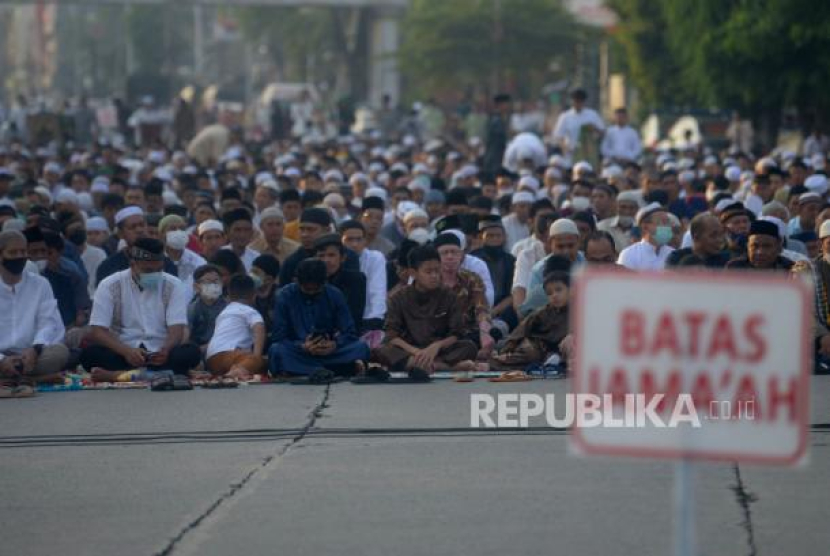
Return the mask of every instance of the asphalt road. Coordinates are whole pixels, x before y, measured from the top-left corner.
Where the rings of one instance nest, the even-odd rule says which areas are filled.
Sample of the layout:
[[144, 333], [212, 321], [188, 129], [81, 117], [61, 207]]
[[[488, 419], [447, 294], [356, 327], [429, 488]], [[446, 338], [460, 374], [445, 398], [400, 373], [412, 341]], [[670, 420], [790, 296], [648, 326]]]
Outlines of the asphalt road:
[[[480, 380], [472, 384], [354, 386], [346, 383], [325, 387], [276, 385], [248, 386], [237, 390], [170, 393], [135, 391], [48, 393], [29, 400], [4, 400], [0, 405], [0, 555], [207, 555], [373, 555], [470, 554], [671, 555], [673, 465], [668, 461], [586, 459], [570, 455], [566, 432], [512, 434], [469, 430], [469, 393], [567, 391], [566, 380], [494, 385]], [[700, 555], [811, 555], [830, 554], [830, 376], [813, 380], [810, 462], [800, 470], [701, 463], [696, 469], [697, 526]]]

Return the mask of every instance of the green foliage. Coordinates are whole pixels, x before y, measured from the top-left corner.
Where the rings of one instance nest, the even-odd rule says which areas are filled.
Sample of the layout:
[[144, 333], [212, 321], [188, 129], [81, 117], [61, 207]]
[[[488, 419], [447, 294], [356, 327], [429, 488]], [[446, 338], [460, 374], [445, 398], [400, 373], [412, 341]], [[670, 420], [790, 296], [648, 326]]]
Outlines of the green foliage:
[[576, 27], [571, 17], [563, 9], [559, 0], [412, 0], [403, 23], [403, 42], [400, 53], [401, 66], [405, 75], [420, 94], [428, 94], [468, 86], [481, 86], [495, 81], [500, 88], [507, 82], [522, 82], [544, 71], [553, 60], [572, 54]]

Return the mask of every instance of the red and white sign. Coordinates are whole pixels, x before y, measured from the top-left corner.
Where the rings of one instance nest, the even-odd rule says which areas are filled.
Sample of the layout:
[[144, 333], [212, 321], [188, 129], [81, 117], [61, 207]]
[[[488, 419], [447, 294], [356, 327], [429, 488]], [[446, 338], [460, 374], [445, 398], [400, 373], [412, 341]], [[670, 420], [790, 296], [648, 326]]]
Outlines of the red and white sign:
[[676, 426], [617, 426], [573, 427], [572, 442], [577, 451], [588, 454], [740, 461], [786, 465], [795, 464], [805, 455], [807, 442], [809, 384], [812, 367], [813, 311], [809, 288], [799, 280], [774, 275], [724, 272], [640, 273], [588, 269], [576, 280], [573, 329], [576, 345], [573, 393], [597, 395], [612, 401], [615, 411], [631, 414], [634, 409], [624, 403], [629, 394], [644, 394], [646, 400], [661, 398], [655, 409], [667, 420], [682, 398], [699, 418], [699, 427], [683, 422]]

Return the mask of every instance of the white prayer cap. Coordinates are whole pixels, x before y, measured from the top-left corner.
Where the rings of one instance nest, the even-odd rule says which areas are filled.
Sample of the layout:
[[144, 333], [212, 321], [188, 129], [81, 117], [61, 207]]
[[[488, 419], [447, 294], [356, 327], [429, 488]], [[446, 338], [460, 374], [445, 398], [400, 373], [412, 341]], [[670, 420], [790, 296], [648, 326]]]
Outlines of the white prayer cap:
[[418, 204], [411, 201], [406, 200], [399, 203], [396, 208], [396, 214], [397, 218], [403, 221], [408, 212], [419, 208]]
[[115, 218], [116, 226], [122, 222], [127, 218], [134, 216], [144, 216], [143, 210], [139, 207], [134, 205], [125, 207], [116, 213]]
[[94, 208], [94, 203], [91, 194], [88, 192], [81, 192], [77, 194], [78, 204], [81, 209], [85, 211], [92, 211]]
[[13, 231], [23, 232], [26, 228], [26, 222], [22, 220], [15, 218], [10, 218], [3, 223], [2, 232]]
[[158, 179], [164, 182], [173, 182], [174, 177], [171, 171], [167, 168], [163, 167], [159, 167], [153, 172], [153, 176]]
[[148, 161], [155, 164], [161, 164], [165, 163], [166, 159], [166, 152], [158, 150], [155, 150], [150, 152], [147, 158]]
[[804, 183], [805, 186], [809, 191], [821, 196], [827, 193], [828, 189], [828, 181], [826, 176], [822, 174], [813, 174], [806, 179]]
[[619, 165], [615, 164], [611, 164], [603, 169], [601, 173], [601, 177], [605, 179], [613, 179], [619, 177], [623, 174], [623, 170]]
[[44, 165], [44, 170], [43, 168], [44, 173], [53, 173], [58, 174], [62, 173], [63, 169], [62, 169], [61, 165], [56, 162], [49, 162]]
[[333, 181], [341, 183], [344, 181], [344, 176], [339, 170], [335, 169], [331, 169], [326, 172], [323, 177], [323, 181], [326, 182]]
[[280, 220], [284, 220], [284, 215], [282, 211], [277, 207], [273, 206], [265, 209], [260, 213], [260, 224], [270, 219]]
[[573, 167], [573, 174], [593, 173], [593, 168], [591, 164], [584, 160], [576, 163]]
[[214, 219], [210, 219], [201, 223], [198, 228], [198, 236], [200, 237], [204, 234], [209, 231], [218, 231], [224, 233], [224, 229], [223, 224], [219, 221]]
[[667, 209], [658, 203], [654, 202], [640, 209], [637, 213], [635, 219], [637, 226], [641, 225], [642, 221], [653, 214], [657, 212], [667, 212]]
[[416, 163], [413, 167], [412, 171], [413, 175], [419, 175], [424, 174], [428, 175], [431, 173], [427, 165], [423, 163]]
[[385, 170], [385, 166], [382, 162], [376, 161], [371, 163], [368, 166], [368, 171], [371, 173], [379, 173], [384, 171]]
[[724, 209], [728, 207], [736, 204], [736, 201], [732, 197], [728, 197], [720, 200], [716, 205], [714, 211], [716, 214], [720, 214]]
[[406, 164], [401, 162], [396, 162], [398, 163], [393, 164], [390, 169], [390, 172], [394, 172], [396, 171], [404, 174], [408, 174], [409, 173], [409, 169], [407, 165]]
[[360, 183], [369, 184], [369, 177], [365, 174], [361, 172], [357, 172], [350, 176], [348, 183], [353, 186], [356, 183]]
[[323, 200], [323, 204], [327, 207], [334, 209], [341, 209], [345, 208], [345, 198], [339, 193], [333, 192], [326, 195]]
[[86, 227], [87, 231], [91, 231], [108, 232], [110, 231], [109, 227], [105, 218], [98, 216], [89, 218], [86, 222]]
[[695, 161], [691, 158], [685, 157], [678, 162], [678, 166], [680, 169], [687, 170], [693, 169], [695, 165]]
[[678, 181], [681, 183], [686, 184], [690, 183], [694, 181], [696, 176], [695, 172], [692, 170], [683, 170], [678, 176]]
[[539, 181], [534, 176], [530, 175], [525, 175], [519, 180], [518, 185], [518, 189], [527, 188], [531, 189], [534, 193], [538, 191], [540, 187]]
[[824, 170], [826, 165], [826, 161], [825, 156], [821, 153], [815, 153], [810, 159], [812, 166], [815, 170]]
[[284, 176], [290, 178], [298, 178], [302, 175], [299, 169], [292, 167], [286, 169], [283, 173]]
[[579, 231], [575, 221], [565, 218], [560, 218], [552, 223], [549, 229], [549, 237], [554, 237], [566, 235], [570, 235], [579, 236]]
[[725, 172], [725, 176], [728, 181], [733, 182], [739, 181], [741, 177], [741, 171], [739, 167], [735, 165], [733, 165], [726, 168]]
[[641, 195], [639, 195], [637, 191], [631, 190], [621, 191], [617, 196], [617, 202], [623, 201], [624, 202], [635, 202], [638, 206], [642, 206], [643, 203]]
[[526, 203], [531, 204], [535, 201], [535, 195], [527, 191], [520, 191], [513, 194], [511, 200], [512, 204]]
[[163, 191], [162, 195], [163, 205], [168, 206], [181, 205], [182, 203], [178, 196], [177, 196], [175, 192], [167, 190], [169, 191]]
[[47, 200], [47, 202], [51, 205], [53, 199], [51, 193], [47, 187], [41, 185], [34, 188], [34, 191], [36, 194], [44, 196]]
[[424, 146], [424, 152], [433, 152], [441, 149], [444, 144], [442, 140], [438, 139], [430, 139]]
[[426, 194], [431, 188], [431, 184], [429, 179], [424, 177], [417, 177], [408, 183], [407, 187], [410, 191], [419, 190]]
[[458, 179], [466, 179], [477, 176], [478, 172], [478, 168], [474, 165], [469, 164], [462, 167], [454, 176]]
[[550, 157], [548, 162], [550, 166], [555, 166], [564, 169], [571, 168], [567, 161], [563, 156], [558, 154], [555, 154]]
[[825, 220], [827, 221], [823, 222], [820, 228], [819, 235], [819, 239], [823, 239], [826, 237], [830, 236], [830, 220]]
[[366, 190], [365, 197], [376, 197], [381, 198], [385, 203], [388, 198], [388, 194], [386, 190], [382, 188], [376, 187], [372, 187]]
[[710, 155], [705, 157], [704, 161], [704, 165], [711, 165], [718, 164], [718, 160], [716, 156], [712, 155]]
[[109, 192], [110, 181], [107, 177], [99, 176], [94, 178], [91, 185], [91, 192], [96, 193], [105, 193]]
[[415, 218], [423, 218], [428, 220], [429, 216], [427, 212], [420, 208], [417, 208], [407, 211], [402, 219], [405, 224]]
[[544, 176], [546, 178], [551, 178], [557, 180], [562, 179], [562, 173], [560, 169], [554, 166], [551, 166], [546, 169]]
[[273, 173], [264, 171], [256, 174], [254, 180], [254, 185], [259, 186], [265, 181], [270, 180], [274, 180]]
[[798, 204], [801, 205], [807, 204], [812, 202], [817, 203], [822, 203], [822, 197], [818, 193], [810, 191], [806, 193], [801, 194], [798, 199]]
[[77, 206], [79, 205], [79, 201], [77, 193], [71, 189], [65, 188], [61, 189], [55, 197], [55, 203], [68, 203], [73, 204]]
[[280, 191], [279, 185], [277, 181], [270, 177], [264, 179], [257, 183], [257, 187], [262, 188], [269, 189], [279, 193]]

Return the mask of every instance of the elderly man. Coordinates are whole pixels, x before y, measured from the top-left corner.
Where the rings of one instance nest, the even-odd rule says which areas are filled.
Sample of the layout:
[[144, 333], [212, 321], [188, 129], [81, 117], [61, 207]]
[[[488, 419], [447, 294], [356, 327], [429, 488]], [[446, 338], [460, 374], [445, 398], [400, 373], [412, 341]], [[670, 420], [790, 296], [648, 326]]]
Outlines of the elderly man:
[[635, 222], [635, 217], [641, 206], [642, 199], [639, 192], [631, 190], [622, 192], [617, 195], [616, 202], [617, 214], [615, 216], [601, 220], [597, 223], [597, 230], [607, 232], [614, 238], [615, 245], [618, 252], [628, 247], [632, 242], [631, 232]]
[[511, 251], [514, 245], [530, 236], [531, 231], [530, 226], [530, 212], [535, 199], [533, 194], [527, 191], [520, 191], [512, 194], [511, 203], [511, 212], [503, 220], [503, 227], [506, 235], [505, 248], [507, 251]]
[[27, 242], [22, 233], [15, 231], [0, 232], [0, 398], [32, 396], [34, 392], [28, 382], [49, 377], [63, 370], [69, 358], [69, 351], [62, 343], [65, 330], [51, 287], [45, 278], [24, 270], [27, 260]]
[[749, 233], [746, 254], [728, 262], [725, 268], [732, 269], [778, 270], [790, 271], [795, 263], [781, 256], [783, 242], [779, 228], [774, 222], [760, 220], [752, 223]]
[[803, 231], [813, 231], [816, 227], [816, 219], [824, 203], [823, 199], [818, 193], [812, 192], [800, 194], [798, 199], [797, 212], [797, 216], [791, 219], [788, 225], [788, 235], [792, 236], [800, 233]]
[[[116, 213], [115, 220], [117, 235], [125, 244], [125, 248], [110, 256], [99, 265], [96, 276], [96, 284], [100, 284], [107, 277], [120, 271], [130, 268], [130, 260], [126, 252], [139, 239], [147, 236], [145, 213], [139, 206], [127, 206]], [[168, 258], [163, 257], [163, 271], [176, 277], [177, 273], [176, 266]]]
[[267, 207], [259, 215], [259, 227], [261, 232], [260, 236], [249, 245], [249, 248], [262, 254], [268, 254], [274, 256], [282, 265], [300, 246], [300, 244], [284, 236], [284, 229], [285, 221], [283, 213], [278, 207]]
[[200, 363], [201, 355], [197, 345], [185, 343], [187, 324], [187, 302], [184, 284], [175, 277], [163, 271], [164, 265], [163, 243], [149, 238], [140, 238], [129, 247], [130, 267], [110, 276], [100, 283], [95, 295], [90, 323], [91, 331], [87, 339], [90, 343], [81, 353], [81, 364], [93, 374], [93, 379], [100, 381], [117, 381], [122, 371], [145, 367], [155, 370], [168, 369], [177, 374], [186, 374]]
[[[692, 247], [677, 249], [669, 255], [666, 261], [666, 267], [683, 266], [703, 266], [711, 268], [723, 268], [729, 260], [729, 254], [726, 250], [725, 231], [719, 219], [710, 213], [700, 213], [693, 218], [690, 225], [690, 231], [693, 243]], [[692, 256], [693, 260], [687, 260]]]
[[190, 240], [190, 235], [186, 230], [186, 222], [181, 216], [171, 214], [162, 218], [158, 225], [161, 238], [165, 246], [165, 255], [176, 265], [178, 278], [185, 284], [188, 300], [193, 296], [193, 276], [197, 268], [208, 263], [205, 259], [187, 247]]
[[620, 253], [617, 263], [632, 270], [663, 270], [666, 260], [673, 250], [668, 244], [673, 238], [672, 221], [666, 208], [657, 203], [652, 203], [639, 211], [636, 220], [642, 234], [641, 241], [629, 246]]

